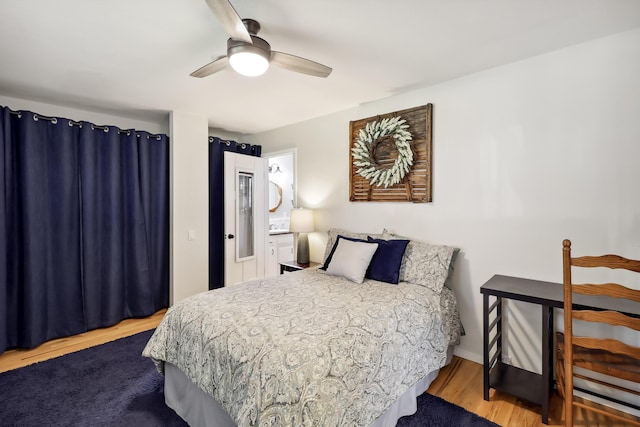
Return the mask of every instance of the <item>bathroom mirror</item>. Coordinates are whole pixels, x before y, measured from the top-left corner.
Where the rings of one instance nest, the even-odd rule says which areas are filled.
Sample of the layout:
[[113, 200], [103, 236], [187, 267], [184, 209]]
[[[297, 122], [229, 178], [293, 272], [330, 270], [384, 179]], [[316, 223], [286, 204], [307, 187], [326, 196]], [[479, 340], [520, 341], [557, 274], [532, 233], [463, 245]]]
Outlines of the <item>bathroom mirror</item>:
[[269, 181], [269, 202], [268, 204], [269, 208], [269, 212], [275, 212], [282, 203], [282, 188], [277, 184], [272, 181]]

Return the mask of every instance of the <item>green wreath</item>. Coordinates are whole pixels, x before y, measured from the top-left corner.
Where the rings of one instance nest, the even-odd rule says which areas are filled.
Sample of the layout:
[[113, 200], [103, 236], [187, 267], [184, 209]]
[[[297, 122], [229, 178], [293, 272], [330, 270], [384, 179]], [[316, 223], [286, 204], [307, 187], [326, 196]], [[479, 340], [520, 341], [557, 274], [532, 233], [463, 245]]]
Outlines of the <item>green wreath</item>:
[[[367, 123], [364, 129], [360, 130], [358, 136], [352, 149], [353, 163], [357, 168], [357, 174], [370, 181], [371, 185], [388, 187], [400, 183], [409, 171], [413, 163], [413, 153], [411, 147], [412, 134], [407, 130], [409, 126], [401, 116], [394, 117]], [[386, 136], [392, 136], [395, 141], [398, 156], [391, 168], [383, 168], [375, 161], [374, 152], [377, 144]]]

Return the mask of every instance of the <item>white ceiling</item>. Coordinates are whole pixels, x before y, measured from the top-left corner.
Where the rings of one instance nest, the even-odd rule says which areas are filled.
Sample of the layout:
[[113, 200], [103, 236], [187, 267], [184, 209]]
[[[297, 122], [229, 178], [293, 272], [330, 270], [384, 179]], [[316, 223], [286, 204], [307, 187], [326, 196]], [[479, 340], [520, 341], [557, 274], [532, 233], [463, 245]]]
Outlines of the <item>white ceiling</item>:
[[273, 49], [301, 56], [333, 67], [333, 72], [326, 80], [272, 67], [262, 77], [247, 78], [226, 70], [200, 80], [188, 74], [226, 52], [226, 34], [203, 0], [0, 0], [0, 95], [143, 119], [160, 120], [172, 109], [207, 115], [210, 127], [232, 132], [253, 134], [335, 112], [367, 102], [622, 31], [640, 27], [640, 0], [231, 0], [240, 17], [257, 19], [263, 27], [259, 35], [268, 41]]

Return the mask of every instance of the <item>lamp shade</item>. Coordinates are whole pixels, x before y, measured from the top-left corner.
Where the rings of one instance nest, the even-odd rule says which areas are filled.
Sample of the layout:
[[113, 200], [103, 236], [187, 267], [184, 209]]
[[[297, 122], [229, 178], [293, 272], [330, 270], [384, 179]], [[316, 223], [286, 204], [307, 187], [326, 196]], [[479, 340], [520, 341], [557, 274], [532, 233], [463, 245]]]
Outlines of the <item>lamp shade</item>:
[[306, 233], [314, 231], [314, 225], [313, 210], [301, 208], [291, 209], [290, 220], [290, 226], [289, 228], [291, 232], [302, 233]]

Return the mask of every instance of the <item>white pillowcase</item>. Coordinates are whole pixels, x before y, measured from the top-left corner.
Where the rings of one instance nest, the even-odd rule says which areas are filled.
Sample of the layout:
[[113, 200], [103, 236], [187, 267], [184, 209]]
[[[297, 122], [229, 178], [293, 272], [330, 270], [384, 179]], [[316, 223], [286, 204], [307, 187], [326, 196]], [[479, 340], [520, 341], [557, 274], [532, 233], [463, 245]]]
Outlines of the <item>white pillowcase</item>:
[[372, 258], [378, 247], [378, 243], [355, 242], [344, 239], [339, 239], [337, 246], [331, 261], [328, 266], [326, 272], [331, 275], [343, 277], [356, 283], [362, 283]]
[[329, 255], [333, 249], [335, 243], [339, 235], [346, 237], [355, 238], [365, 241], [367, 241], [367, 237], [370, 236], [377, 239], [383, 239], [387, 240], [390, 238], [383, 237], [385, 233], [389, 234], [385, 228], [382, 234], [370, 233], [363, 233], [353, 232], [349, 230], [336, 228], [328, 229], [328, 240], [326, 245], [325, 252], [322, 264], [325, 264]]

